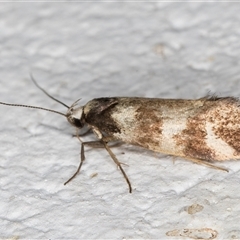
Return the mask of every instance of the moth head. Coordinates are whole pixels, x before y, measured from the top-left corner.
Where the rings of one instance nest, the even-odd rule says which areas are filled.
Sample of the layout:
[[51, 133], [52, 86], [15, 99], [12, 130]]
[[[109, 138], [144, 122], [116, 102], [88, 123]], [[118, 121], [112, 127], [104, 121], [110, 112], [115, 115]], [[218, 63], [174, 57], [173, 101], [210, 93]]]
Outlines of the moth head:
[[84, 122], [83, 111], [83, 106], [79, 107], [76, 107], [76, 105], [79, 100], [78, 100], [72, 104], [69, 108], [66, 115], [68, 122], [72, 125], [77, 128], [81, 128], [84, 126], [85, 120]]

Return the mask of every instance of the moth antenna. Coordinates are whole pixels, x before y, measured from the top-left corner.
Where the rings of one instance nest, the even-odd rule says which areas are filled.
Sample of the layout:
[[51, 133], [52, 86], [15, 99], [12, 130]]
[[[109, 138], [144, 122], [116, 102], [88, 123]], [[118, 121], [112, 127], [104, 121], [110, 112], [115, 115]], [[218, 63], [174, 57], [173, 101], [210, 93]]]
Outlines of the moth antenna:
[[64, 116], [67, 117], [67, 115], [65, 114], [54, 110], [41, 107], [28, 105], [17, 104], [13, 104], [2, 102], [0, 102], [0, 104], [9, 106], [24, 107], [29, 108], [38, 109], [51, 112], [59, 114]]
[[69, 108], [69, 106], [59, 100], [52, 96], [48, 93], [45, 91], [47, 90], [45, 90], [41, 87], [40, 87], [36, 81], [31, 73], [30, 74], [31, 79], [37, 88], [38, 88], [50, 98], [55, 101], [61, 104], [67, 108]]

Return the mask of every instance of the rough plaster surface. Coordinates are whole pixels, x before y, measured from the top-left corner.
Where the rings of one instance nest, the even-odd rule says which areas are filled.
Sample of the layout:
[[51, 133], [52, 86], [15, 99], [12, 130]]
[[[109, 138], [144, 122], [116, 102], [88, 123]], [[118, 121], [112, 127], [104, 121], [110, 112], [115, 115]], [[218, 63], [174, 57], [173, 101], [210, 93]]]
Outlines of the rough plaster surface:
[[[36, 105], [50, 108], [64, 112], [65, 108], [43, 95], [31, 82], [29, 72], [33, 73], [41, 86], [69, 105], [77, 99], [82, 97], [82, 104], [95, 97], [106, 96], [131, 96], [177, 98], [197, 98], [206, 95], [209, 91], [224, 96], [229, 95], [240, 96], [240, 70], [239, 66], [240, 54], [240, 5], [236, 3], [99, 3], [46, 3], [0, 3], [0, 100], [8, 102]], [[201, 231], [205, 228], [218, 232], [218, 239], [240, 238], [240, 161], [231, 161], [219, 164], [228, 168], [229, 173], [219, 171], [194, 164], [182, 159], [156, 154], [134, 146], [124, 145], [112, 149], [120, 160], [129, 165], [124, 167], [132, 183], [133, 193], [129, 195], [126, 183], [107, 153], [102, 149], [86, 149], [86, 161], [79, 176], [66, 186], [62, 185], [74, 172], [79, 162], [80, 143], [70, 135], [75, 132], [62, 116], [40, 111], [0, 106], [0, 234], [0, 238], [65, 239], [92, 239], [101, 238], [128, 239], [145, 238], [173, 239], [165, 233], [175, 230], [193, 229], [192, 237], [211, 236]], [[179, 231], [169, 233], [180, 237]], [[90, 134], [84, 140], [94, 139]]]

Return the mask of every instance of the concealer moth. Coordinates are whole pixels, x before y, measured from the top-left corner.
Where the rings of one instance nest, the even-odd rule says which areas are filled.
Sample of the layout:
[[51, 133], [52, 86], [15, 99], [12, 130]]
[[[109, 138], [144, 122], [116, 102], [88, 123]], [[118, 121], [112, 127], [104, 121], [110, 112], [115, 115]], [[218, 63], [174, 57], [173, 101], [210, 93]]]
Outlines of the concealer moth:
[[[240, 159], [240, 128], [239, 124], [240, 114], [239, 99], [231, 97], [220, 98], [215, 96], [209, 96], [198, 99], [166, 99], [154, 98], [120, 97], [97, 98], [90, 101], [83, 106], [77, 106], [78, 100], [73, 103], [70, 107], [53, 97], [37, 84], [37, 83], [31, 75], [32, 80], [37, 87], [44, 92], [47, 96], [61, 104], [68, 109], [66, 114], [53, 110], [41, 107], [0, 102], [0, 104], [11, 106], [15, 106], [39, 109], [56, 113], [65, 116], [70, 124], [76, 128], [77, 132], [77, 137], [81, 143], [81, 152], [80, 163], [77, 170], [74, 174], [65, 184], [69, 182], [78, 174], [85, 159], [84, 150], [84, 146], [94, 143], [100, 143], [107, 151], [122, 173], [128, 185], [130, 194], [132, 191], [132, 187], [128, 177], [117, 158], [108, 145], [109, 142], [117, 140], [130, 144], [137, 145], [156, 152], [182, 157], [193, 162], [211, 167], [217, 169], [228, 171], [227, 169], [212, 164], [211, 161], [222, 161], [234, 159]], [[82, 142], [79, 135], [79, 130], [86, 124], [95, 134], [98, 140], [93, 142]]]

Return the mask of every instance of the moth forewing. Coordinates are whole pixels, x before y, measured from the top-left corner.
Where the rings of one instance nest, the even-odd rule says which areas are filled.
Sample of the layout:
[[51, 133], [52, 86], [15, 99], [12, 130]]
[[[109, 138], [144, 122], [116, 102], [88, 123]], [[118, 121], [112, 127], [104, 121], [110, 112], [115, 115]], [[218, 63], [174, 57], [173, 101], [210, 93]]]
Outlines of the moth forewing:
[[130, 98], [120, 97], [118, 98], [105, 98], [93, 99], [84, 106], [84, 119], [89, 126], [107, 134], [108, 137], [113, 140], [120, 140], [124, 142], [141, 146], [154, 151], [182, 157], [192, 161], [216, 167], [210, 164], [209, 161], [222, 161], [240, 158], [240, 145], [239, 140], [240, 136], [239, 123], [240, 115], [239, 100], [231, 97], [224, 98], [208, 97], [195, 100], [171, 99], [141, 98]]

